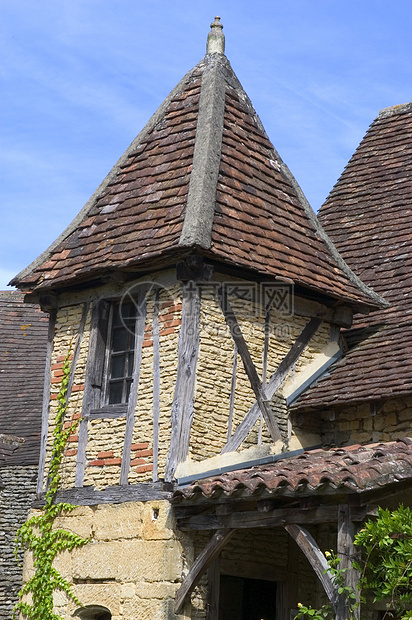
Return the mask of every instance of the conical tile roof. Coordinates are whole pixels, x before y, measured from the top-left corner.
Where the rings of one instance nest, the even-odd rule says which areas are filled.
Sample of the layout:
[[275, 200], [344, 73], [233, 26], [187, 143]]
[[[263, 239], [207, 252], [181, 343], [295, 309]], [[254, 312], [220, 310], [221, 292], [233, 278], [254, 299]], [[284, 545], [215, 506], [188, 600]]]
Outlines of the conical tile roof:
[[212, 39], [214, 53], [208, 53], [177, 85], [124, 154], [73, 222], [47, 251], [11, 282], [24, 290], [59, 289], [97, 279], [109, 271], [145, 272], [172, 264], [193, 251], [200, 252], [209, 259], [257, 275], [294, 283], [298, 286], [353, 305], [359, 309], [380, 306], [384, 303], [353, 274], [324, 233], [294, 178], [273, 147], [248, 97], [242, 88], [221, 48]]

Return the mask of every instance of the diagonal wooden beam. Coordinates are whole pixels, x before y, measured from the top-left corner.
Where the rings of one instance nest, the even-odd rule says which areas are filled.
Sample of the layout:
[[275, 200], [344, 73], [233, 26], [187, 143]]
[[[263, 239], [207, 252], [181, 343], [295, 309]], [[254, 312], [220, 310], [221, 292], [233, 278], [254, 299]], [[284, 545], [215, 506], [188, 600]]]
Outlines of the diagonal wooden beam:
[[189, 572], [183, 581], [176, 593], [175, 602], [175, 614], [181, 614], [183, 610], [187, 598], [196, 586], [204, 573], [218, 556], [223, 548], [236, 531], [231, 529], [227, 530], [222, 529], [215, 532], [203, 550], [195, 560]]
[[[265, 397], [269, 400], [272, 398], [282, 383], [321, 324], [322, 320], [318, 318], [312, 318], [304, 328], [287, 354], [280, 363], [277, 369], [271, 376], [267, 384], [264, 389]], [[223, 453], [236, 450], [244, 440], [258, 419], [260, 414], [260, 408], [257, 401], [251, 408], [221, 451]]]
[[321, 582], [327, 596], [336, 611], [341, 597], [338, 592], [338, 588], [335, 584], [325, 556], [320, 549], [315, 540], [307, 530], [301, 526], [296, 524], [287, 524], [283, 526], [295, 541], [308, 560], [317, 576]]
[[261, 381], [259, 377], [237, 319], [229, 302], [226, 289], [222, 286], [219, 291], [219, 301], [227, 324], [230, 329], [233, 338], [235, 342], [246, 372], [255, 395], [258, 407], [264, 418], [273, 441], [275, 442], [281, 438], [281, 434], [273, 413], [271, 409], [266, 395], [263, 389]]

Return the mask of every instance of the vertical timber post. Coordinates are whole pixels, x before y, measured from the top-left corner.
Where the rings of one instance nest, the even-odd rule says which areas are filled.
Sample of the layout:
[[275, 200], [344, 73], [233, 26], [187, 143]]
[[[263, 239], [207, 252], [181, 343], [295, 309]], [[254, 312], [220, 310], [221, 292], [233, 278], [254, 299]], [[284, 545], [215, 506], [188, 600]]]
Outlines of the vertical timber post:
[[337, 607], [336, 620], [347, 620], [350, 618], [360, 619], [360, 613], [359, 594], [357, 586], [359, 579], [359, 572], [354, 568], [352, 563], [355, 553], [354, 539], [355, 531], [355, 526], [351, 518], [350, 506], [347, 504], [341, 504], [338, 509], [338, 523], [337, 546], [338, 557], [342, 560], [338, 566], [346, 572], [343, 573], [344, 579], [344, 586], [352, 588], [357, 597], [355, 603], [357, 603], [355, 608], [351, 613], [350, 606], [350, 602], [346, 598], [341, 596]]

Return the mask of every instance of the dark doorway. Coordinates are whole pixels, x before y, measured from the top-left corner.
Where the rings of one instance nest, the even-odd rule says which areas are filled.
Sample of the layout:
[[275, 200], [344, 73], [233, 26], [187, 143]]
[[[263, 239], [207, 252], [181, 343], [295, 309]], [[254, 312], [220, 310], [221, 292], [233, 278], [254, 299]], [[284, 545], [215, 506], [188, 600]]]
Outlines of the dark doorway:
[[228, 576], [221, 574], [220, 583], [219, 610], [219, 620], [275, 620], [276, 610], [276, 583], [271, 581]]

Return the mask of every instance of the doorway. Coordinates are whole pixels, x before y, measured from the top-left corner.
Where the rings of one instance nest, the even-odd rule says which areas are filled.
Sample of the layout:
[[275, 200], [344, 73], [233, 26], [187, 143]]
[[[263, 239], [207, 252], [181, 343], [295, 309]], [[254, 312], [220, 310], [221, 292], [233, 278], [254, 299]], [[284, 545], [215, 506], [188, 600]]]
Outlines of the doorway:
[[218, 620], [276, 620], [276, 582], [264, 580], [230, 576], [221, 574], [220, 581], [219, 612]]

